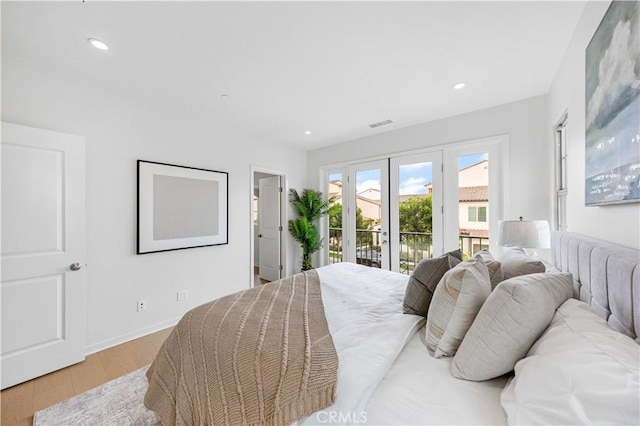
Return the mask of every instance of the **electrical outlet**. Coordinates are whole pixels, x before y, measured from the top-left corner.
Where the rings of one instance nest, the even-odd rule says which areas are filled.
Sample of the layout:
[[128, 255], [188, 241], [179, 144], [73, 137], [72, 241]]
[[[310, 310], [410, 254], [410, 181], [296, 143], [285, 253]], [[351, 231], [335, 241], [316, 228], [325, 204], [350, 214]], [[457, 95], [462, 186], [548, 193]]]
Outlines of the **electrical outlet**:
[[138, 300], [137, 303], [137, 312], [139, 312], [146, 311], [147, 307], [147, 301], [145, 300]]
[[185, 289], [177, 292], [177, 301], [181, 301], [189, 298], [189, 291]]

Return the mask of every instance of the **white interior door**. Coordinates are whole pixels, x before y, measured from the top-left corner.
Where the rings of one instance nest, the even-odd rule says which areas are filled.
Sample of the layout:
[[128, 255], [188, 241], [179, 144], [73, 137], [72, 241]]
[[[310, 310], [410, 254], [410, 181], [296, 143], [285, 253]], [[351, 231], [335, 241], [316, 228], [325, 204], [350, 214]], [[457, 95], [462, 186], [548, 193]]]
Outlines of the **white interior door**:
[[1, 291], [1, 385], [3, 389], [83, 360], [85, 348], [85, 155], [84, 138], [2, 122], [2, 184], [1, 260], [2, 266]]
[[258, 226], [259, 262], [259, 275], [261, 279], [272, 281], [277, 280], [281, 278], [281, 263], [280, 259], [281, 249], [281, 235], [282, 229], [280, 221], [281, 215], [280, 208], [281, 184], [279, 175], [267, 178], [263, 178], [259, 180], [258, 212]]
[[389, 193], [388, 176], [389, 164], [387, 159], [357, 164], [348, 166], [347, 225], [347, 238], [346, 247], [343, 247], [346, 261], [389, 270], [390, 266], [389, 245]]

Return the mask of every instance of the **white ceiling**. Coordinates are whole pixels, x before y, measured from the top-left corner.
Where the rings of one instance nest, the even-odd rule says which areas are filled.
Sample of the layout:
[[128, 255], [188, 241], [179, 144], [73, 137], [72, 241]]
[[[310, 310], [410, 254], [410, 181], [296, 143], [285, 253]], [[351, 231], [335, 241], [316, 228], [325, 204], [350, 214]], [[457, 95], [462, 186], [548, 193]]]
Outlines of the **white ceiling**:
[[[264, 140], [289, 142], [306, 150], [547, 93], [586, 2], [582, 1], [440, 2], [94, 2], [2, 2], [2, 62], [18, 57], [41, 66], [52, 66], [117, 93], [201, 117]], [[99, 38], [111, 47], [104, 53], [86, 43], [89, 37]], [[389, 119], [395, 123], [371, 130], [369, 124]], [[467, 81], [467, 88], [455, 92], [451, 86], [458, 81]]]

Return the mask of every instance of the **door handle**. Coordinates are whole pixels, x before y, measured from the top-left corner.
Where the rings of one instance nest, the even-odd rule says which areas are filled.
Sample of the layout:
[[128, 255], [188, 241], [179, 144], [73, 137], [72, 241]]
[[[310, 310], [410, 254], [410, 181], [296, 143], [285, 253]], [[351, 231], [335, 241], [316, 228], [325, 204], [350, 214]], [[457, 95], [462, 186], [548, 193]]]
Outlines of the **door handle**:
[[79, 263], [74, 263], [69, 266], [70, 270], [75, 271], [77, 271], [81, 269], [82, 265]]
[[387, 240], [383, 240], [382, 243], [384, 245], [388, 244], [387, 243]]
[[262, 238], [262, 234], [259, 234], [258, 237], [261, 238]]

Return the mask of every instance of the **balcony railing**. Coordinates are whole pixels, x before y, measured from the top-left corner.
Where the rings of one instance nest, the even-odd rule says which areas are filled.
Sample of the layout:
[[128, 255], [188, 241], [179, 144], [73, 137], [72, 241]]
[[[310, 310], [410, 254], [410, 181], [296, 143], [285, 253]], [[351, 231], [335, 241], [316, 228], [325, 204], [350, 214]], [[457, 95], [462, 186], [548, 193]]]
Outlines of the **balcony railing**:
[[[433, 257], [433, 242], [431, 233], [411, 232], [400, 232], [400, 273], [411, 274], [420, 260]], [[368, 266], [381, 268], [381, 232], [376, 230], [356, 230], [356, 263]], [[470, 235], [459, 235], [459, 246], [465, 259], [481, 250], [489, 247], [489, 238]], [[343, 236], [341, 228], [329, 228], [329, 264], [343, 262]]]
[[432, 235], [431, 233], [409, 232], [400, 232], [400, 273], [411, 274], [420, 260], [433, 257], [433, 246]]

